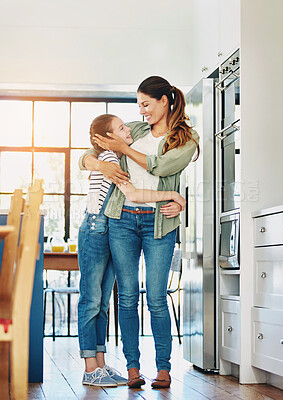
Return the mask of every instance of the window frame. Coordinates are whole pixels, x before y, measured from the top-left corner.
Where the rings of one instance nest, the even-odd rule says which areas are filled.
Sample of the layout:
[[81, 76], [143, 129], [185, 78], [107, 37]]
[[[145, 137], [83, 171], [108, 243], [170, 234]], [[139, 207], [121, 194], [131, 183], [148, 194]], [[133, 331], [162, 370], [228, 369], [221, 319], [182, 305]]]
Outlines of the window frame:
[[[136, 97], [132, 96], [132, 94], [121, 94], [121, 97], [116, 94], [110, 92], [104, 97], [97, 97], [94, 92], [93, 97], [84, 97], [68, 96], [44, 96], [6, 95], [0, 95], [0, 101], [32, 101], [32, 146], [0, 146], [0, 156], [2, 152], [11, 152], [20, 153], [26, 152], [31, 153], [32, 157], [31, 172], [31, 179], [34, 180], [34, 154], [42, 152], [49, 153], [63, 153], [65, 156], [65, 163], [64, 167], [65, 175], [65, 190], [63, 194], [46, 192], [45, 195], [64, 195], [64, 221], [65, 233], [64, 240], [66, 241], [70, 236], [71, 201], [71, 196], [85, 196], [85, 194], [77, 193], [71, 193], [71, 154], [72, 150], [81, 150], [88, 149], [85, 147], [72, 147], [71, 144], [72, 120], [72, 103], [84, 103], [88, 102], [93, 103], [105, 103], [105, 112], [108, 113], [108, 103], [137, 103]], [[50, 147], [34, 146], [34, 136], [35, 102], [65, 102], [69, 103], [69, 147]], [[12, 195], [12, 192], [4, 192], [0, 191], [0, 195]], [[45, 241], [48, 239], [45, 235]]]

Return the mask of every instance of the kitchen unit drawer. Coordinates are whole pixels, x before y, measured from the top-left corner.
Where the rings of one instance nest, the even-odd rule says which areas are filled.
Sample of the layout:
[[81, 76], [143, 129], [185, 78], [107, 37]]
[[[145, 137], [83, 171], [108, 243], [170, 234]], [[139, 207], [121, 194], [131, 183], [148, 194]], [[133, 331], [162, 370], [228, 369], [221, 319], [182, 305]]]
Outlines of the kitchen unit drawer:
[[252, 331], [253, 336], [252, 341], [252, 365], [259, 368], [281, 376], [283, 376], [283, 311], [258, 308], [254, 307], [252, 310], [252, 322], [253, 326]]
[[255, 231], [254, 238], [255, 236], [255, 241], [254, 245], [257, 246], [280, 245], [283, 245], [283, 213], [274, 214], [255, 218], [255, 223], [254, 225]]
[[238, 364], [240, 363], [240, 301], [225, 300], [221, 299], [220, 303], [221, 313], [221, 342], [220, 354], [222, 359]]
[[283, 246], [275, 246], [271, 247], [267, 247], [255, 248], [255, 257], [254, 280], [255, 284], [254, 291], [254, 305], [257, 306], [279, 309], [283, 310]]

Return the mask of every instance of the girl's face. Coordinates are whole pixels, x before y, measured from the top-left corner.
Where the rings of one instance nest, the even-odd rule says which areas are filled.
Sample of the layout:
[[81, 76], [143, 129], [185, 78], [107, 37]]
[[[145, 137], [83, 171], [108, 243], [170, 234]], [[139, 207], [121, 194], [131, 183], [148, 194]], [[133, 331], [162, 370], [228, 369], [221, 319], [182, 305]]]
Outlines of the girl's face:
[[133, 140], [130, 133], [130, 128], [126, 126], [120, 118], [116, 117], [112, 119], [112, 127], [113, 133], [120, 137], [127, 145], [131, 144], [133, 141]]
[[162, 96], [160, 100], [150, 97], [150, 96], [140, 92], [137, 92], [137, 102], [140, 108], [140, 114], [145, 116], [145, 118], [149, 125], [153, 125], [156, 124], [162, 120], [167, 120], [169, 109], [168, 100], [166, 96]]

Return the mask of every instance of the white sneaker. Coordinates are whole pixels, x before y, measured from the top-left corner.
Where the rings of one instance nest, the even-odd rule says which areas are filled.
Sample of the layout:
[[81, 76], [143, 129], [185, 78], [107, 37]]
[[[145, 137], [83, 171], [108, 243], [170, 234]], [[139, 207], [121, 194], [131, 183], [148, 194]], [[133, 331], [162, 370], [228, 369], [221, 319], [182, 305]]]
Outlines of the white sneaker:
[[82, 383], [85, 385], [99, 386], [102, 387], [102, 386], [107, 387], [117, 387], [117, 383], [115, 380], [110, 377], [106, 369], [104, 367], [103, 369], [98, 367], [94, 371], [90, 373], [84, 372]]
[[118, 386], [127, 385], [127, 379], [121, 376], [121, 373], [115, 369], [107, 365], [105, 365], [104, 368], [112, 379], [115, 380]]

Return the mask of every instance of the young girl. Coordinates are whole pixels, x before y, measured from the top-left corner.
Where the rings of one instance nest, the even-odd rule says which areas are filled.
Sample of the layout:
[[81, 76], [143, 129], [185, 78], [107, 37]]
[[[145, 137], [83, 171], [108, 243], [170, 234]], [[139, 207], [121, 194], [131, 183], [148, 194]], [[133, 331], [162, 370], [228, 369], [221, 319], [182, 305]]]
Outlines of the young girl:
[[[105, 207], [112, 191], [110, 187], [112, 183], [98, 171], [92, 171], [90, 178], [90, 183], [87, 201], [87, 211], [79, 230], [78, 247], [78, 258], [81, 275], [80, 284], [80, 297], [78, 307], [78, 328], [80, 355], [85, 361], [85, 370], [83, 378], [83, 384], [98, 386], [114, 386], [127, 384], [127, 380], [116, 370], [105, 364], [104, 354], [106, 350], [105, 346], [107, 322], [107, 311], [115, 277], [109, 246], [108, 233], [108, 220], [104, 213]], [[133, 142], [130, 131], [120, 118], [110, 114], [104, 114], [94, 119], [90, 127], [90, 140], [98, 155], [98, 160], [115, 163], [119, 163], [120, 154], [109, 150], [104, 150], [97, 145], [94, 140], [94, 135], [98, 133], [103, 136], [107, 137], [107, 132], [112, 132], [121, 138], [128, 146]], [[118, 184], [119, 188], [130, 201], [141, 203], [152, 203], [165, 200], [174, 200], [183, 210], [186, 202], [176, 191], [155, 191], [147, 189], [137, 189], [129, 182], [125, 184]]]

